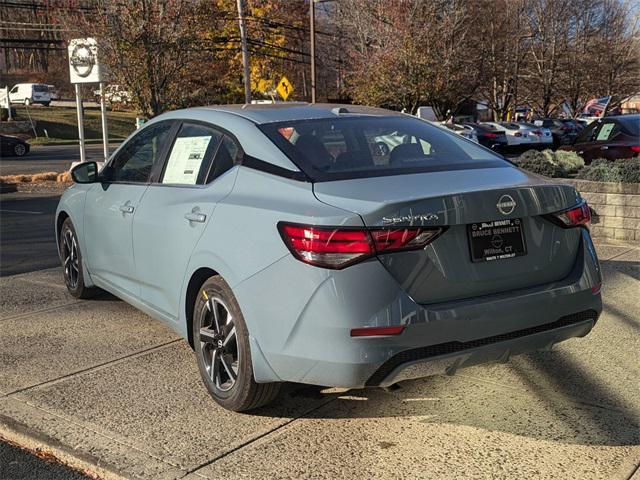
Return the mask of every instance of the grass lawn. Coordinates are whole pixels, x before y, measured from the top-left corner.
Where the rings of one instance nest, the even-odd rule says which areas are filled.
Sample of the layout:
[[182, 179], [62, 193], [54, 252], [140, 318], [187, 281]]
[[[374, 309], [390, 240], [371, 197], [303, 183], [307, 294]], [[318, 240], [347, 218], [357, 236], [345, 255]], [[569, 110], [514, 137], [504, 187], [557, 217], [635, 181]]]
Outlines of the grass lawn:
[[[16, 107], [17, 119], [28, 121], [30, 116], [36, 125], [37, 138], [28, 139], [30, 144], [41, 144], [64, 143], [78, 140], [77, 115], [75, 108], [59, 107], [48, 107], [32, 106], [28, 110], [24, 107]], [[107, 121], [110, 141], [119, 141], [127, 137], [135, 128], [135, 120], [136, 116], [135, 112], [117, 111], [107, 111]], [[84, 115], [84, 131], [86, 140], [102, 140], [102, 135], [100, 110], [85, 108]]]

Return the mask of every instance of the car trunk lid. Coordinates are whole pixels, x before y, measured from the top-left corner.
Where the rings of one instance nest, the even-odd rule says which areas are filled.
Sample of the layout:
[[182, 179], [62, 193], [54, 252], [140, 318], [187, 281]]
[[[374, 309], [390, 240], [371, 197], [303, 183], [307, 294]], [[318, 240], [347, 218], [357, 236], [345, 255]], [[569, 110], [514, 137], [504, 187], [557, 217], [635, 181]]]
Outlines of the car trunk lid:
[[[379, 256], [381, 262], [416, 302], [426, 304], [467, 298], [553, 282], [568, 276], [575, 262], [580, 239], [579, 229], [565, 229], [547, 220], [543, 215], [560, 211], [579, 203], [579, 196], [572, 186], [553, 183], [513, 167], [461, 170], [316, 183], [313, 191], [320, 201], [360, 215], [366, 227], [417, 226], [447, 227], [447, 231], [423, 250], [393, 253]], [[491, 221], [497, 226], [517, 223], [524, 235], [524, 254], [510, 258], [473, 261], [470, 242], [471, 228], [491, 227]]]

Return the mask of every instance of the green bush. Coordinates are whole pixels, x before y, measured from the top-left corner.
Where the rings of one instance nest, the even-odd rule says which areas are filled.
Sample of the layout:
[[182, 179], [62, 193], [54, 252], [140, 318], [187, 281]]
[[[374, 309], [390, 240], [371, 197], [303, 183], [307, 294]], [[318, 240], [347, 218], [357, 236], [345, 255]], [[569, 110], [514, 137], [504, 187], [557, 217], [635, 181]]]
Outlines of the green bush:
[[578, 155], [574, 154], [577, 159], [570, 156], [564, 156], [559, 160], [557, 156], [553, 151], [549, 150], [540, 151], [536, 150], [530, 150], [523, 153], [515, 162], [519, 167], [534, 173], [550, 177], [566, 177], [577, 169], [576, 166], [580, 163], [584, 164], [583, 160]]
[[640, 183], [640, 159], [630, 159], [611, 161], [604, 159], [598, 159], [593, 161], [590, 165], [584, 167], [578, 174], [578, 178], [587, 180], [605, 182]]
[[549, 150], [546, 151], [553, 153], [555, 159], [555, 163], [562, 168], [563, 171], [567, 173], [575, 173], [585, 166], [585, 163], [582, 157], [581, 157], [576, 153], [572, 151], [565, 151], [559, 150], [555, 152], [552, 152]]

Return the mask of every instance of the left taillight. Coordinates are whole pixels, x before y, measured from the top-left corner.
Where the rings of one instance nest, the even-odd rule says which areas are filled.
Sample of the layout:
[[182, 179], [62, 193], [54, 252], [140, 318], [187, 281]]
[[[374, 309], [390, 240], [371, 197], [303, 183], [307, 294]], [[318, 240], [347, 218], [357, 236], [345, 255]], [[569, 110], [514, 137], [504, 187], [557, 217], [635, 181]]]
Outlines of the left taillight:
[[368, 229], [364, 228], [323, 227], [279, 222], [278, 228], [286, 245], [296, 258], [311, 265], [332, 269], [341, 269], [375, 255], [401, 251], [421, 249], [433, 241], [444, 231], [444, 227], [405, 227]]
[[591, 220], [591, 212], [588, 204], [584, 201], [583, 201], [572, 208], [548, 215], [548, 218], [561, 226], [565, 228], [571, 228], [580, 226], [589, 227]]

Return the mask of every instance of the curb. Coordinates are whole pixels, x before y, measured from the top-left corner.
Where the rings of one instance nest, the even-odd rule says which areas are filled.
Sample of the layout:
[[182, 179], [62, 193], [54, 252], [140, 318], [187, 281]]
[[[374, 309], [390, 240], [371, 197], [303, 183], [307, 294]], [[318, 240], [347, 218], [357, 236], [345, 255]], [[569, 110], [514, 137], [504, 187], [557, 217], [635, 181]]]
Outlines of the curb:
[[58, 463], [76, 470], [89, 477], [99, 480], [126, 480], [130, 477], [125, 476], [115, 468], [109, 465], [99, 465], [104, 462], [98, 458], [88, 454], [78, 453], [71, 448], [48, 436], [32, 430], [25, 425], [7, 416], [0, 414], [0, 438], [5, 440], [31, 452], [44, 452], [54, 458]]

